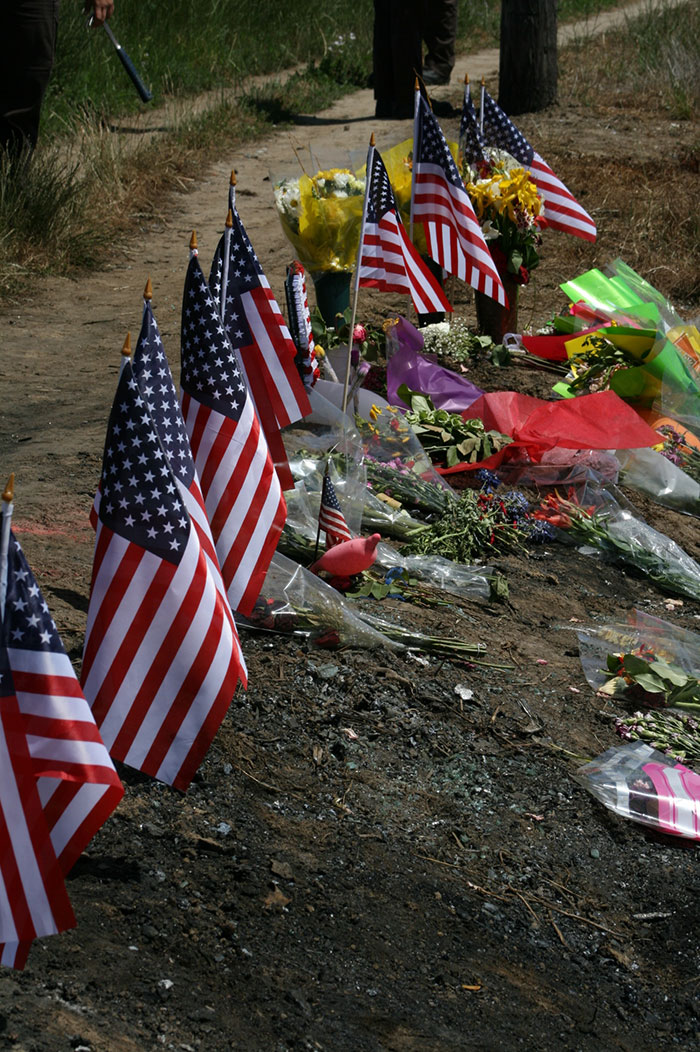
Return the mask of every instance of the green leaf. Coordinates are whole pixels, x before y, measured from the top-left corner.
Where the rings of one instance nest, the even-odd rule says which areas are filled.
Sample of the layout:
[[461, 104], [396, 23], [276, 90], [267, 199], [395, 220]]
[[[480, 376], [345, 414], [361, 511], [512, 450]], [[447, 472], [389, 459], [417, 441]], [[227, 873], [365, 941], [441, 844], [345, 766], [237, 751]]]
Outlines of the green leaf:
[[636, 683], [649, 693], [657, 693], [664, 694], [666, 693], [666, 689], [659, 679], [652, 675], [641, 674], [633, 676]]
[[624, 654], [623, 659], [624, 669], [626, 673], [636, 679], [637, 674], [648, 673], [650, 666], [649, 662], [633, 654]]
[[447, 466], [450, 467], [454, 466], [461, 462], [461, 459], [458, 454], [457, 447], [453, 445], [447, 448], [446, 458]]
[[649, 668], [659, 675], [668, 680], [676, 686], [685, 686], [688, 682], [690, 677], [680, 669], [670, 665], [663, 661], [658, 659], [649, 663]]

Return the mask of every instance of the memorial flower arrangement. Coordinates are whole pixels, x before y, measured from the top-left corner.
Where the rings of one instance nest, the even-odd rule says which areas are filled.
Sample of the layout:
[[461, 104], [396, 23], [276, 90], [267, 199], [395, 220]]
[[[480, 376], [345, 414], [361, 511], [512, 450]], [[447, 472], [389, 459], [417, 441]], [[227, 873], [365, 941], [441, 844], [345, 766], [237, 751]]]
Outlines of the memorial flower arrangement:
[[299, 259], [312, 276], [327, 272], [349, 272], [354, 268], [359, 241], [366, 181], [347, 169], [334, 168], [319, 171], [311, 177], [305, 174], [298, 178], [287, 178], [274, 183], [274, 197], [283, 230], [295, 249]]
[[674, 594], [684, 594], [696, 599], [700, 596], [700, 566], [671, 539], [660, 533], [613, 502], [601, 505], [580, 503], [574, 491], [570, 490], [566, 498], [556, 491], [548, 495], [534, 512], [534, 517], [548, 523], [568, 536], [577, 544], [598, 550], [643, 572], [663, 589]]
[[544, 204], [528, 171], [521, 167], [507, 152], [490, 149], [488, 159], [475, 167], [463, 162], [461, 174], [484, 235], [497, 266], [513, 275], [518, 284], [528, 284], [531, 272], [539, 263], [538, 249], [541, 244], [541, 230], [546, 224], [543, 215]]

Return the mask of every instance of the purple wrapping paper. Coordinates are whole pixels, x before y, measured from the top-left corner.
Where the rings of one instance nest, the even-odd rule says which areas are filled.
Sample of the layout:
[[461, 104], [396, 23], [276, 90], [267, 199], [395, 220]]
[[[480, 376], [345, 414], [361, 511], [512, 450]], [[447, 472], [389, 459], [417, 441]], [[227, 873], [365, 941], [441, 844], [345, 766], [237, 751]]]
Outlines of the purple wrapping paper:
[[418, 352], [424, 342], [418, 330], [401, 318], [396, 328], [399, 348], [389, 359], [387, 365], [387, 397], [390, 404], [404, 408], [408, 408], [397, 394], [398, 388], [405, 383], [412, 390], [427, 395], [436, 407], [454, 413], [461, 413], [484, 392], [466, 379], [436, 363], [433, 357]]

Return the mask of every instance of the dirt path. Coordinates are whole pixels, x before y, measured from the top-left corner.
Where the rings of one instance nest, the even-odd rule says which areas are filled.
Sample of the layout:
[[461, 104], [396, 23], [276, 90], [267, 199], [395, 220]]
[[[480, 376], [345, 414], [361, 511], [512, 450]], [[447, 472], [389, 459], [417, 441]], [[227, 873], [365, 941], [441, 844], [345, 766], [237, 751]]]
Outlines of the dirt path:
[[[49, 512], [51, 536], [61, 545], [69, 529], [70, 543], [92, 543], [84, 523], [93, 481], [96, 477], [114, 376], [118, 369], [119, 351], [127, 330], [138, 332], [143, 287], [149, 274], [154, 284], [154, 305], [170, 360], [177, 376], [180, 298], [190, 232], [196, 226], [203, 262], [208, 263], [225, 220], [228, 177], [232, 167], [237, 168], [239, 211], [272, 286], [281, 302], [283, 273], [292, 253], [281, 233], [274, 207], [269, 176], [295, 172], [292, 143], [301, 151], [310, 146], [316, 156], [340, 161], [355, 153], [364, 154], [371, 131], [375, 131], [380, 150], [411, 135], [411, 122], [375, 121], [371, 90], [353, 93], [318, 115], [301, 118], [299, 123], [222, 158], [190, 192], [174, 197], [162, 227], [130, 242], [125, 253], [117, 249], [114, 265], [74, 279], [51, 278], [42, 282], [32, 299], [0, 316], [3, 355], [0, 373], [5, 391], [0, 422], [0, 460], [6, 473], [15, 470], [17, 482], [16, 524], [46, 518], [48, 507], [59, 503], [61, 523]], [[498, 51], [493, 49], [460, 58], [456, 65], [451, 86], [436, 90], [436, 97], [451, 97], [457, 103], [465, 70], [475, 81], [484, 76], [492, 87], [498, 66]], [[641, 2], [559, 30], [562, 41], [600, 32], [621, 21]], [[575, 147], [576, 131], [563, 115], [562, 153]], [[143, 125], [168, 125], [167, 113], [149, 111], [140, 119]], [[130, 140], [137, 125], [125, 124], [121, 137]], [[91, 465], [85, 475], [76, 470], [76, 458]], [[458, 121], [445, 122], [446, 133], [455, 135]]]
[[[647, 579], [554, 544], [530, 559], [514, 554], [498, 561], [512, 588], [509, 603], [425, 609], [395, 602], [382, 612], [427, 631], [483, 641], [499, 670], [352, 650], [326, 653], [290, 637], [244, 636], [251, 688], [238, 695], [193, 785], [184, 796], [125, 770], [126, 798], [71, 873], [69, 891], [79, 924], [75, 931], [35, 945], [25, 973], [4, 975], [0, 991], [0, 1050], [15, 1052], [151, 1052], [463, 1052], [468, 1049], [636, 1050], [698, 1047], [697, 852], [608, 815], [571, 778], [579, 757], [596, 755], [617, 739], [583, 676], [572, 626], [621, 619], [635, 607], [697, 632], [700, 603], [671, 604]], [[138, 332], [145, 278], [154, 281], [154, 306], [174, 373], [178, 375], [180, 302], [191, 228], [196, 227], [205, 268], [224, 224], [230, 167], [238, 169], [238, 209], [277, 296], [291, 255], [274, 210], [269, 173], [294, 172], [291, 141], [337, 163], [365, 147], [373, 129], [381, 150], [410, 135], [410, 122], [375, 122], [369, 90], [221, 159], [190, 192], [172, 200], [164, 223], [129, 243], [109, 267], [78, 279], [44, 281], [32, 300], [1, 316], [3, 401], [0, 422], [0, 466], [16, 473], [15, 526], [71, 656], [80, 659], [94, 541], [88, 520], [125, 331]], [[693, 130], [620, 106], [601, 113], [568, 94], [563, 105], [521, 123], [600, 224], [596, 246], [553, 235], [522, 305], [523, 320], [538, 325], [565, 304], [557, 282], [625, 252], [634, 189], [647, 193], [637, 160], [640, 135], [646, 144], [645, 161], [663, 172]], [[475, 383], [547, 396], [553, 376], [484, 366], [469, 373]], [[643, 502], [644, 517], [699, 558], [697, 521]], [[439, 93], [458, 102], [464, 70], [493, 87], [499, 56], [493, 50], [459, 60], [454, 82]], [[677, 262], [662, 255], [652, 263], [665, 281]], [[382, 296], [365, 302], [377, 318], [393, 304]], [[458, 313], [474, 318], [469, 294], [459, 293]], [[617, 11], [594, 21], [599, 29], [626, 15]]]

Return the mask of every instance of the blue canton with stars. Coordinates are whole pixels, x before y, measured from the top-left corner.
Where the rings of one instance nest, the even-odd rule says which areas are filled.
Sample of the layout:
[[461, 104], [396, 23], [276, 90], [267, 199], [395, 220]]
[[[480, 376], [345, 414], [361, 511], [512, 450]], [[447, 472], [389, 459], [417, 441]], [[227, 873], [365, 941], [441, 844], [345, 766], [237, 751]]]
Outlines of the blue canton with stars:
[[183, 504], [166, 454], [160, 441], [157, 430], [129, 361], [125, 361], [122, 370], [109, 422], [103, 462], [102, 484], [99, 517], [106, 526], [127, 540], [174, 564], [178, 564], [185, 550], [190, 530], [189, 516]]
[[194, 477], [195, 469], [185, 425], [169, 365], [162, 346], [162, 341], [150, 302], [145, 303], [141, 330], [132, 362], [133, 372], [138, 381], [173, 470], [185, 488], [189, 488]]
[[240, 420], [247, 398], [247, 387], [239, 366], [237, 357], [227, 338], [213, 298], [196, 256], [193, 256], [188, 267], [183, 297], [181, 350], [182, 356], [180, 384], [183, 390], [200, 403], [236, 421]]
[[534, 155], [534, 149], [487, 92], [484, 92], [484, 108], [483, 121], [485, 138], [491, 145], [504, 150], [509, 153], [524, 166], [531, 165]]
[[446, 178], [452, 185], [463, 188], [463, 184], [453, 157], [437, 120], [424, 99], [420, 96], [419, 125], [419, 141], [416, 153], [418, 162], [434, 164], [442, 168]]
[[238, 348], [249, 346], [253, 341], [241, 300], [241, 295], [260, 285], [260, 277], [263, 273], [262, 269], [233, 203], [232, 193], [230, 203], [233, 219], [233, 226], [220, 239], [213, 260], [209, 280], [210, 287], [219, 310], [222, 302], [223, 266], [226, 249], [226, 241], [229, 240], [229, 257], [224, 316], [227, 336], [233, 347]]
[[470, 94], [465, 93], [459, 134], [461, 148], [465, 159], [471, 166], [485, 159], [485, 145], [479, 129], [475, 108]]
[[367, 223], [377, 224], [387, 212], [393, 211], [398, 215], [398, 210], [389, 179], [388, 174], [378, 151], [374, 149], [372, 153], [370, 181], [367, 204]]
[[9, 697], [15, 692], [6, 648], [18, 648], [40, 652], [45, 651], [61, 654], [66, 653], [51, 615], [17, 539], [11, 531], [7, 561], [8, 567], [6, 601], [2, 627], [2, 646], [0, 650], [0, 697]]

